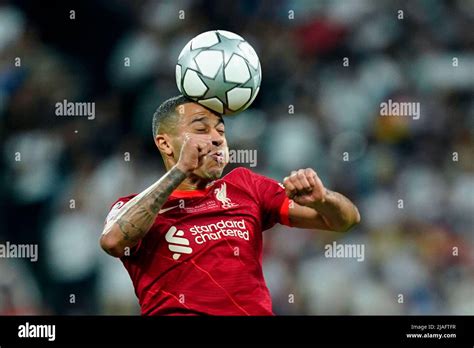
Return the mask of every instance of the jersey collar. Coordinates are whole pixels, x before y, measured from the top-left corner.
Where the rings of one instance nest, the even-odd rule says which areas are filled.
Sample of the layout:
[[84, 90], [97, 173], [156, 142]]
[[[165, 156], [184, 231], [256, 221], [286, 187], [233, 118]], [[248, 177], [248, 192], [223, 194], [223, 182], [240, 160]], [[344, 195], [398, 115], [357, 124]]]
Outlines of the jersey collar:
[[202, 197], [207, 195], [207, 194], [211, 189], [214, 185], [215, 181], [212, 181], [205, 189], [197, 190], [174, 190], [170, 196], [177, 198], [198, 197]]

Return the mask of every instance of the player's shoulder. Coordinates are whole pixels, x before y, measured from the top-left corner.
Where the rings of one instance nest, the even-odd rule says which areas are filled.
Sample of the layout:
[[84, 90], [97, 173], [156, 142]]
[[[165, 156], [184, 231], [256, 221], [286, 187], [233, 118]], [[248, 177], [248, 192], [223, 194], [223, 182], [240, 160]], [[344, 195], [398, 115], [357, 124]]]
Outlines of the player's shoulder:
[[243, 167], [239, 167], [234, 169], [222, 178], [224, 181], [228, 182], [237, 186], [245, 187], [247, 189], [251, 187], [259, 189], [259, 186], [264, 185], [273, 180], [263, 175], [257, 173], [247, 168]]
[[111, 206], [111, 209], [117, 209], [121, 207], [124, 204], [136, 196], [137, 196], [137, 193], [131, 193], [133, 194], [128, 194], [130, 195], [120, 197], [113, 202]]
[[244, 167], [237, 167], [231, 171], [223, 177], [224, 180], [232, 183], [237, 184], [240, 182], [248, 183], [246, 182], [254, 181], [256, 174], [257, 173], [255, 173], [249, 169]]
[[107, 223], [116, 216], [122, 207], [126, 203], [138, 194], [134, 193], [129, 195], [118, 198], [111, 206], [105, 220], [105, 223]]

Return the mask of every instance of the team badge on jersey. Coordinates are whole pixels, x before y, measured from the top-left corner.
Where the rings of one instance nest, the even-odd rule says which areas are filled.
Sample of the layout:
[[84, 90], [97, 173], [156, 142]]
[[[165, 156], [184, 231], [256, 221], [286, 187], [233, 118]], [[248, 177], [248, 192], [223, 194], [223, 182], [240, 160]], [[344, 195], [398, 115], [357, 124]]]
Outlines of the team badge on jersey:
[[226, 183], [222, 183], [222, 185], [214, 190], [215, 195], [217, 200], [221, 203], [221, 207], [225, 209], [231, 208], [232, 207], [237, 206], [237, 204], [232, 202], [231, 203], [231, 199], [227, 197]]

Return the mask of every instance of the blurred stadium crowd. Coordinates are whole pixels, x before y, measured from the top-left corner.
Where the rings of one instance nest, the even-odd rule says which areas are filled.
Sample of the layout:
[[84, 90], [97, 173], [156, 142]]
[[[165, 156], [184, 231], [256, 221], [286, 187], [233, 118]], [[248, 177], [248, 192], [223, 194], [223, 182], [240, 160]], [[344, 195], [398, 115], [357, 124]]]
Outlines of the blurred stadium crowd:
[[[152, 140], [151, 119], [156, 106], [177, 93], [174, 71], [177, 55], [186, 42], [199, 33], [211, 29], [226, 29], [240, 34], [254, 46], [262, 63], [263, 81], [260, 93], [251, 109], [225, 122], [230, 149], [257, 149], [258, 165], [251, 169], [279, 180], [295, 169], [309, 167], [316, 169], [326, 186], [350, 197], [361, 209], [362, 223], [347, 235], [300, 230], [279, 226], [265, 232], [264, 270], [277, 314], [474, 314], [474, 29], [474, 4], [470, 1], [282, 0], [276, 1], [104, 1], [65, 4], [46, 1], [0, 1], [0, 125], [1, 161], [0, 242], [39, 243], [39, 262], [17, 259], [0, 259], [0, 314], [133, 314], [139, 312], [131, 282], [120, 262], [106, 255], [97, 244], [108, 209], [118, 197], [145, 189], [165, 172]], [[379, 116], [380, 103], [388, 100], [420, 102], [421, 119]], [[334, 242], [365, 244], [365, 260], [325, 258], [324, 245]], [[96, 118], [55, 116], [55, 103], [64, 101], [95, 102]], [[343, 152], [349, 152], [349, 161], [343, 161]], [[130, 67], [123, 64], [130, 57]]]

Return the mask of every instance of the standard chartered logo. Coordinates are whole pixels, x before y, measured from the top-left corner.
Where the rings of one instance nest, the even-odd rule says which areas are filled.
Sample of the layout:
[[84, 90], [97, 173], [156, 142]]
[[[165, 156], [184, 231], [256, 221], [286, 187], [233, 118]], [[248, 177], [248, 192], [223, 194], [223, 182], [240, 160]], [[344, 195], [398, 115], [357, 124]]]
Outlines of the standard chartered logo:
[[169, 243], [168, 247], [170, 251], [174, 253], [173, 255], [173, 259], [178, 260], [182, 254], [188, 254], [192, 253], [192, 248], [189, 247], [189, 240], [183, 237], [185, 233], [181, 230], [177, 230], [176, 226], [172, 226], [168, 231], [165, 236], [166, 241]]
[[215, 223], [204, 225], [195, 225], [190, 228], [190, 233], [194, 236], [196, 244], [201, 244], [205, 243], [209, 241], [214, 241], [230, 237], [237, 238], [249, 241], [250, 237], [250, 234], [248, 230], [244, 219], [239, 220], [221, 220]]
[[[247, 227], [244, 219], [238, 220], [222, 220], [205, 225], [193, 225], [189, 230], [195, 243], [201, 245], [209, 242], [232, 238], [248, 241], [250, 240], [250, 233]], [[194, 251], [190, 246], [190, 241], [184, 237], [184, 231], [179, 229], [175, 226], [172, 226], [166, 233], [165, 238], [168, 243], [168, 248], [173, 254], [173, 259], [178, 260], [182, 254], [190, 254]]]

